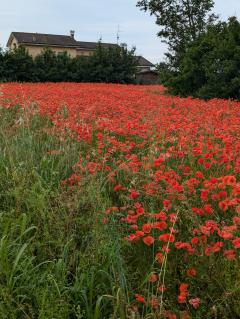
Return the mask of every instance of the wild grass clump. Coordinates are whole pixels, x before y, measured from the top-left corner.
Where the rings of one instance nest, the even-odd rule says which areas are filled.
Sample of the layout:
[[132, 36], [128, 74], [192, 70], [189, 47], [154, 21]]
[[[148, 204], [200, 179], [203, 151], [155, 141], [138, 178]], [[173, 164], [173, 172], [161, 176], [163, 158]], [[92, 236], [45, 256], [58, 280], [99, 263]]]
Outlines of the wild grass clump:
[[47, 118], [33, 115], [17, 106], [9, 109], [1, 108], [0, 113], [0, 319], [31, 318], [88, 318], [94, 319], [103, 318], [103, 312], [108, 318], [114, 312], [113, 307], [115, 303], [115, 319], [121, 311], [120, 300], [124, 292], [124, 280], [120, 279], [124, 271], [119, 250], [120, 240], [116, 233], [108, 233], [101, 221], [101, 215], [106, 207], [110, 205], [110, 199], [107, 194], [100, 191], [101, 181], [92, 179], [84, 189], [67, 189], [60, 183], [72, 174], [72, 167], [77, 161], [81, 148], [81, 144], [65, 136], [58, 136], [51, 134], [52, 124]]

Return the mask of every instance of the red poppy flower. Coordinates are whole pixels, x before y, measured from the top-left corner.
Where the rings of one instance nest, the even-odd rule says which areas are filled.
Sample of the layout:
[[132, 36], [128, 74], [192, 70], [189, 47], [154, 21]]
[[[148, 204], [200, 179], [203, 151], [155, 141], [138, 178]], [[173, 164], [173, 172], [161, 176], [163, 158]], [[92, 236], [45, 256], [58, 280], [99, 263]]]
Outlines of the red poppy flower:
[[201, 301], [200, 302], [200, 298], [193, 298], [189, 300], [189, 304], [190, 304], [196, 309], [198, 309], [200, 305]]
[[154, 238], [151, 236], [147, 236], [143, 238], [143, 242], [148, 246], [151, 246], [154, 242]]
[[175, 236], [172, 234], [163, 234], [159, 236], [159, 240], [165, 242], [174, 242], [175, 240]]
[[144, 224], [142, 227], [143, 232], [146, 233], [150, 233], [152, 228], [151, 224]]
[[234, 246], [236, 249], [240, 249], [240, 237], [237, 238], [232, 241], [232, 242]]
[[135, 199], [139, 196], [139, 193], [138, 192], [134, 190], [130, 190], [130, 198], [134, 200]]
[[149, 282], [152, 283], [154, 283], [158, 281], [158, 275], [154, 273], [152, 274], [151, 275], [149, 279]]
[[197, 273], [196, 271], [197, 270], [193, 268], [189, 268], [187, 271], [187, 276], [190, 277], [195, 277]]
[[145, 299], [142, 295], [138, 294], [135, 294], [135, 298], [137, 302], [141, 303], [145, 303]]

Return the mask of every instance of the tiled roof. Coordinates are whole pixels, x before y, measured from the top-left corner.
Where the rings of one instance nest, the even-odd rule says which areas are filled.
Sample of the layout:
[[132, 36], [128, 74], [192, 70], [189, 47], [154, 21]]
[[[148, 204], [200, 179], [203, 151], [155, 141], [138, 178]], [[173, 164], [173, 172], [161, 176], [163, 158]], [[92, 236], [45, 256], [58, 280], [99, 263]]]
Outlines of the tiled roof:
[[143, 57], [141, 56], [136, 57], [138, 58], [138, 66], [145, 66], [154, 67], [154, 64], [153, 64], [149, 61]]
[[[82, 49], [80, 48], [87, 49], [96, 49], [98, 42], [90, 42], [76, 41], [73, 37], [64, 35], [43, 34], [39, 33], [14, 32], [12, 32], [7, 45], [9, 45], [9, 43], [11, 36], [14, 36], [20, 44], [25, 44], [40, 45], [51, 46], [72, 47]], [[113, 47], [117, 46], [117, 44], [107, 43], [101, 43], [105, 48]]]
[[46, 34], [34, 33], [16, 32], [12, 32], [12, 35], [17, 39], [19, 43], [23, 44], [44, 45], [48, 45], [72, 47], [76, 47], [77, 43], [78, 42], [71, 37], [72, 36]]

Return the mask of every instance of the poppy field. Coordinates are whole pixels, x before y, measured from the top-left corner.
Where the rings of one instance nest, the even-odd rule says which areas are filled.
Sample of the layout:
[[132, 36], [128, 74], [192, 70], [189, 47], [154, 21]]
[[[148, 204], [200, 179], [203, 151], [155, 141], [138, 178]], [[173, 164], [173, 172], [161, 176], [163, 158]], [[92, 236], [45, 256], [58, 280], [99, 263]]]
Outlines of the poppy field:
[[0, 214], [0, 309], [3, 318], [129, 319], [156, 318], [176, 319], [225, 318], [240, 318], [240, 106], [240, 102], [216, 99], [208, 101], [166, 95], [162, 86], [145, 86], [102, 84], [49, 83], [41, 84], [7, 83], [0, 85]]

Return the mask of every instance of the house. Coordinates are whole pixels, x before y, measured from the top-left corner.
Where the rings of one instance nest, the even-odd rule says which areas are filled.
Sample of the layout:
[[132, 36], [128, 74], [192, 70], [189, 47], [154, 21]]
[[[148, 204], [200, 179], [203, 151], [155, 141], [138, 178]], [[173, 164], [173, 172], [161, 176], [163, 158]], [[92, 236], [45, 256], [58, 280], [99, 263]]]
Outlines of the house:
[[148, 85], [153, 84], [157, 84], [159, 79], [158, 73], [154, 70], [140, 70], [136, 75], [136, 82], [139, 84]]
[[136, 80], [138, 84], [142, 84], [146, 85], [151, 84], [156, 84], [158, 80], [158, 74], [154, 69], [155, 66], [149, 61], [143, 57], [142, 56], [138, 56], [138, 63], [136, 76]]
[[[76, 41], [74, 37], [74, 31], [70, 31], [70, 35], [60, 35], [44, 34], [36, 33], [16, 32], [12, 32], [8, 40], [7, 45], [8, 49], [13, 49], [18, 47], [23, 44], [27, 49], [30, 55], [34, 57], [41, 53], [45, 46], [47, 47], [56, 53], [67, 52], [72, 58], [78, 56], [90, 56], [96, 48], [99, 42], [88, 42]], [[114, 47], [118, 44], [102, 43], [103, 47]]]
[[[29, 54], [34, 58], [42, 52], [45, 47], [49, 48], [57, 54], [61, 53], [66, 52], [73, 58], [79, 56], [91, 56], [96, 49], [99, 42], [90, 42], [78, 41], [74, 38], [75, 33], [72, 29], [69, 35], [61, 35], [45, 34], [37, 33], [15, 32], [11, 33], [6, 46], [10, 49], [14, 49], [19, 47], [20, 45], [24, 45], [28, 51]], [[138, 56], [138, 64], [137, 68], [139, 74], [140, 72], [144, 78], [144, 72], [152, 72], [151, 69], [155, 66], [142, 56]], [[118, 44], [108, 43], [102, 43], [101, 41], [101, 45], [106, 48], [113, 48], [118, 46]]]
[[146, 71], [147, 71], [151, 70], [154, 66], [154, 64], [153, 64], [149, 61], [143, 57], [141, 56], [137, 56], [138, 61], [138, 65], [137, 68], [139, 72]]

